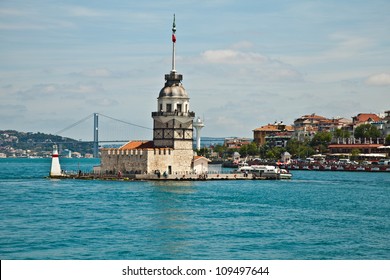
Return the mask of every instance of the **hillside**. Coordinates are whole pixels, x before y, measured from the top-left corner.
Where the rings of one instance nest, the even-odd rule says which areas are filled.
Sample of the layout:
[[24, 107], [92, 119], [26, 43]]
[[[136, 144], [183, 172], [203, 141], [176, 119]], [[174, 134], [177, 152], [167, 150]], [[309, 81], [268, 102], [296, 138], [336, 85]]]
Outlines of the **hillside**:
[[68, 150], [81, 153], [83, 156], [87, 153], [92, 153], [92, 143], [81, 142], [74, 139], [69, 138], [56, 135], [47, 134], [39, 132], [35, 133], [31, 132], [20, 132], [13, 130], [0, 130], [0, 153], [2, 153], [9, 157], [43, 156], [43, 157], [51, 155], [53, 144], [58, 144], [60, 151]]

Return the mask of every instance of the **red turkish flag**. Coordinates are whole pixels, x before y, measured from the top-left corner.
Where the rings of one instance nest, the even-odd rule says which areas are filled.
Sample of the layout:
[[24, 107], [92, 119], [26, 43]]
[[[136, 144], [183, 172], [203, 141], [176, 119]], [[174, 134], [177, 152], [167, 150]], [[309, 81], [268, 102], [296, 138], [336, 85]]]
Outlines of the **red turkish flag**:
[[172, 42], [176, 43], [174, 42], [176, 42], [176, 38], [175, 34], [172, 34]]

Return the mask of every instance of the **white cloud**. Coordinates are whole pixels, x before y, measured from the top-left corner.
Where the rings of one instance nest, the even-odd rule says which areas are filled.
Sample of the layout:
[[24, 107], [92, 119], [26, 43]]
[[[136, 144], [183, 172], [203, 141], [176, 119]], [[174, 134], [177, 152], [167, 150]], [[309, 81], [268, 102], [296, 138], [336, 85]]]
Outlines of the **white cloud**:
[[0, 15], [3, 16], [22, 16], [27, 14], [25, 12], [20, 10], [21, 9], [7, 8], [3, 8], [1, 9], [0, 10]]
[[16, 92], [18, 98], [25, 100], [34, 100], [53, 98], [57, 99], [60, 98], [75, 98], [79, 99], [91, 94], [104, 93], [105, 91], [101, 85], [94, 83], [86, 83], [64, 84], [53, 84], [41, 84], [35, 85], [29, 88], [24, 90], [20, 90]]
[[94, 69], [89, 69], [83, 70], [80, 72], [73, 72], [69, 74], [69, 76], [74, 77], [78, 77], [97, 78], [126, 78], [130, 76], [130, 72], [129, 71], [115, 70], [115, 71], [105, 68], [96, 68]]
[[367, 78], [365, 82], [367, 85], [376, 86], [389, 86], [390, 84], [390, 73], [379, 73], [381, 74], [376, 74], [371, 76]]
[[94, 17], [105, 16], [105, 13], [102, 12], [98, 10], [84, 7], [80, 6], [72, 6], [67, 8], [71, 16], [80, 17]]
[[254, 47], [254, 44], [252, 42], [248, 41], [242, 41], [238, 42], [232, 45], [232, 48], [235, 49], [250, 49]]
[[89, 101], [91, 104], [104, 107], [115, 106], [119, 104], [117, 100], [115, 100], [107, 98], [100, 98], [98, 99], [94, 99]]
[[230, 64], [245, 64], [264, 63], [268, 61], [266, 57], [262, 55], [257, 53], [247, 52], [247, 53], [239, 51], [228, 49], [222, 50], [208, 50], [202, 53], [201, 56], [205, 62], [209, 63]]
[[221, 49], [219, 50], [207, 50], [200, 54], [200, 57], [187, 61], [191, 64], [203, 67], [207, 64], [208, 69], [196, 70], [199, 72], [219, 72], [218, 76], [222, 79], [226, 79], [228, 77], [240, 77], [240, 81], [247, 83], [251, 81], [256, 85], [261, 81], [282, 82], [303, 81], [303, 76], [299, 70], [290, 65], [287, 64], [280, 60], [270, 58], [260, 53], [241, 51], [230, 49]]
[[94, 69], [86, 70], [80, 73], [82, 75], [88, 77], [108, 77], [112, 76], [112, 72], [109, 70], [105, 68], [96, 68], [98, 69]]

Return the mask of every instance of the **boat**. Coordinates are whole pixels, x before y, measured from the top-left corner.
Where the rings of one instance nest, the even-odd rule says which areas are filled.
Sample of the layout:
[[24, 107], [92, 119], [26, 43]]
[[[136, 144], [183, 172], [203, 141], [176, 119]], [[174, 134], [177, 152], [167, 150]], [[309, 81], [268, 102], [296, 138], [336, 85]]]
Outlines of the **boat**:
[[280, 169], [280, 171], [279, 178], [282, 179], [290, 179], [292, 178], [292, 174], [287, 171], [289, 170], [284, 169]]
[[236, 171], [243, 173], [250, 173], [254, 175], [252, 176], [259, 177], [264, 177], [276, 179], [290, 179], [292, 178], [292, 174], [287, 171], [286, 169], [282, 169], [278, 167], [271, 165], [253, 165], [249, 166], [242, 166]]

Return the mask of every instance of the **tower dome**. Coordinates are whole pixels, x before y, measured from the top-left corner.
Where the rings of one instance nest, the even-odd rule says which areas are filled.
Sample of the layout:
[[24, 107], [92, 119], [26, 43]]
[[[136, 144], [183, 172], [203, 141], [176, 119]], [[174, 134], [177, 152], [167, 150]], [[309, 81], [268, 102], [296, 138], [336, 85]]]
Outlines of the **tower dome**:
[[164, 86], [161, 90], [159, 94], [159, 98], [165, 97], [184, 98], [188, 98], [188, 95], [185, 89], [182, 85], [181, 83], [182, 77], [182, 75], [175, 72], [171, 72], [170, 74], [165, 75], [166, 82]]
[[172, 86], [169, 86], [165, 87], [160, 91], [159, 98], [164, 97], [169, 97], [184, 98], [188, 98], [187, 92], [186, 91], [182, 85], [176, 85]]

